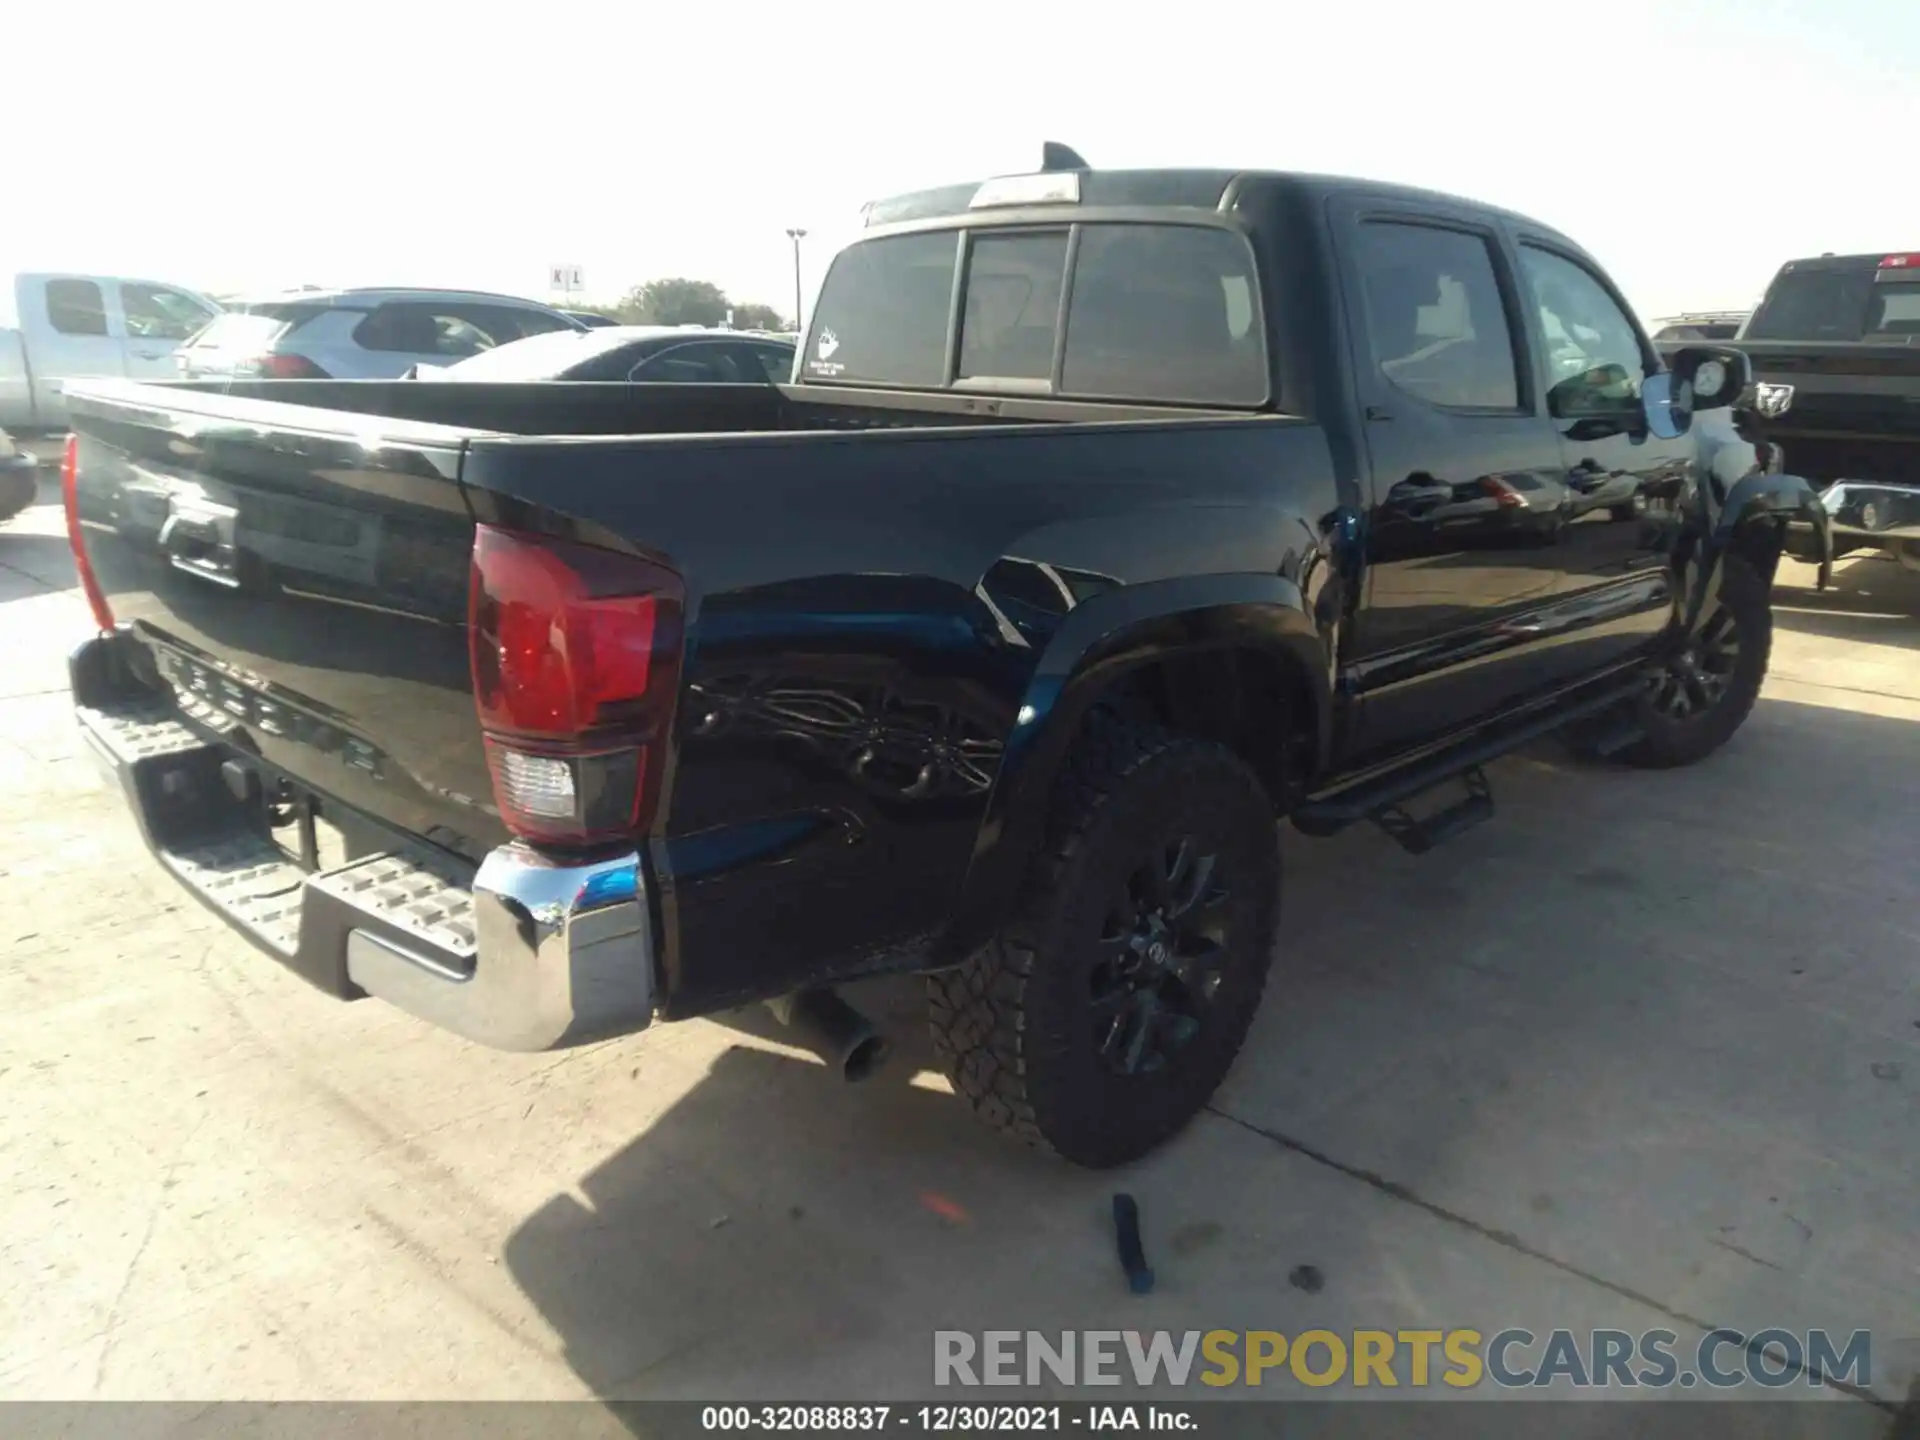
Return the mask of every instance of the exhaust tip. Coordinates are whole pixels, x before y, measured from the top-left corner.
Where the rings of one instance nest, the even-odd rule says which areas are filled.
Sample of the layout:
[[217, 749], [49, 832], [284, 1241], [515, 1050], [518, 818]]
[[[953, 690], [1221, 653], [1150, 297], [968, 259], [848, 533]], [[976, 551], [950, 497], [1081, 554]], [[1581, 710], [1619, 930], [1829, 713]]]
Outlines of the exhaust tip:
[[776, 1017], [805, 1046], [838, 1071], [845, 1082], [857, 1082], [869, 1077], [886, 1061], [891, 1048], [885, 1038], [866, 1017], [831, 989], [810, 989], [767, 1002]]
[[849, 1083], [856, 1083], [867, 1079], [883, 1065], [890, 1055], [891, 1048], [883, 1036], [875, 1033], [858, 1040], [847, 1051], [842, 1063], [843, 1078]]

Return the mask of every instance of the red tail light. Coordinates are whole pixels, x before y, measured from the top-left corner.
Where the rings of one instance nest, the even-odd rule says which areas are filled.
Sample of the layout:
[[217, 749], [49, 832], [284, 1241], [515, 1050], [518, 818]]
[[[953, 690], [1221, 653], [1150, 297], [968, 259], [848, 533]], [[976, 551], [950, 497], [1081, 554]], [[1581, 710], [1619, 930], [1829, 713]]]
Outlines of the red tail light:
[[1920, 270], [1920, 253], [1904, 253], [1885, 256], [1879, 263], [1879, 269], [1905, 268]]
[[262, 356], [258, 362], [258, 375], [262, 378], [285, 379], [327, 379], [332, 377], [325, 370], [301, 355], [276, 353]]
[[69, 435], [65, 443], [62, 462], [62, 492], [67, 531], [77, 573], [97, 626], [101, 632], [111, 632], [115, 627], [115, 619], [87, 556], [79, 514], [77, 492], [78, 462], [78, 442], [76, 436]]
[[635, 837], [652, 823], [677, 689], [684, 591], [680, 577], [662, 566], [614, 551], [481, 525], [477, 529], [472, 562], [469, 618], [473, 687], [497, 802], [507, 827], [525, 840], [560, 845], [583, 845]]
[[1516, 508], [1523, 507], [1525, 503], [1524, 499], [1514, 488], [1498, 476], [1481, 477], [1480, 485], [1484, 492], [1494, 499], [1503, 508]]

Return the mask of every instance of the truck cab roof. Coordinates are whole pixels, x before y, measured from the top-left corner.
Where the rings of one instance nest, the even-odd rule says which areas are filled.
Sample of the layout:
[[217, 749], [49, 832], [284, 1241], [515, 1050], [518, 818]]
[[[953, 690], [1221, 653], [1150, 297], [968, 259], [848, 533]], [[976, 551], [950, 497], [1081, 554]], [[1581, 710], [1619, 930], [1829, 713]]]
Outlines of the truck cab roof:
[[[1312, 416], [1329, 359], [1314, 349], [1318, 332], [1304, 319], [1338, 283], [1330, 228], [1361, 221], [1426, 223], [1503, 235], [1497, 248], [1530, 241], [1598, 270], [1581, 247], [1546, 225], [1499, 207], [1415, 187], [1305, 172], [1217, 168], [1110, 170], [1053, 168], [912, 192], [868, 204], [865, 231], [834, 259], [816, 297], [794, 383], [1274, 410]], [[1393, 281], [1424, 289], [1421, 305], [1442, 304], [1435, 279], [1395, 266]], [[1415, 324], [1416, 305], [1393, 301]]]
[[[1243, 195], [1256, 188], [1303, 199], [1322, 198], [1347, 193], [1424, 205], [1440, 204], [1500, 218], [1572, 245], [1561, 233], [1530, 217], [1483, 202], [1428, 189], [1349, 176], [1261, 169], [1189, 168], [1039, 171], [934, 187], [870, 202], [863, 211], [868, 229], [980, 215], [1019, 204], [1021, 187], [1034, 196], [1034, 208], [1063, 203], [1108, 210], [1176, 208], [1217, 212], [1230, 210]], [[1059, 191], [1074, 190], [1072, 197], [1045, 194], [1048, 177], [1057, 177]]]

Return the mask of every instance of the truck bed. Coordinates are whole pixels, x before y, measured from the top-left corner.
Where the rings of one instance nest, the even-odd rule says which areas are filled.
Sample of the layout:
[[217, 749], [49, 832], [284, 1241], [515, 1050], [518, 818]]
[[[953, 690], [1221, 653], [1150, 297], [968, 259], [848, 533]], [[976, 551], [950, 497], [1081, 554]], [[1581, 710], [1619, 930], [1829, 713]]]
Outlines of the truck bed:
[[1278, 575], [1305, 562], [1317, 539], [1264, 513], [1276, 472], [1331, 486], [1327, 441], [1299, 419], [1001, 398], [752, 386], [267, 382], [220, 387], [107, 383], [76, 387], [77, 512], [90, 565], [164, 721], [241, 755], [310, 796], [356, 854], [427, 845], [451, 884], [509, 838], [492, 793], [474, 702], [468, 642], [469, 575], [477, 522], [642, 553], [686, 579], [686, 640], [668, 796], [646, 845], [661, 890], [668, 1009], [688, 1013], [767, 989], [767, 973], [909, 940], [953, 901], [1020, 705], [1049, 637], [1078, 598], [1116, 586], [1226, 572]]

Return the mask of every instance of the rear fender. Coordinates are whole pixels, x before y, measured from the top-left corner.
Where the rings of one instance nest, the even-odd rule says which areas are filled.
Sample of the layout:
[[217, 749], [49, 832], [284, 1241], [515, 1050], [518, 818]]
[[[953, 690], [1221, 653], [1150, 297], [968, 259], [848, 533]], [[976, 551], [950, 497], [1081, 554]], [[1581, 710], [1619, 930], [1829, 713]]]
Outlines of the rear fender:
[[1293, 581], [1270, 575], [1225, 575], [1183, 578], [1126, 587], [1090, 601], [1071, 612], [1047, 644], [1025, 694], [982, 822], [955, 912], [931, 954], [937, 964], [958, 963], [979, 948], [1010, 917], [1032, 857], [1044, 837], [1048, 806], [1070, 747], [1088, 711], [1132, 672], [1172, 657], [1222, 649], [1258, 649], [1296, 668], [1313, 705], [1314, 769], [1325, 768], [1333, 731], [1331, 649]]

